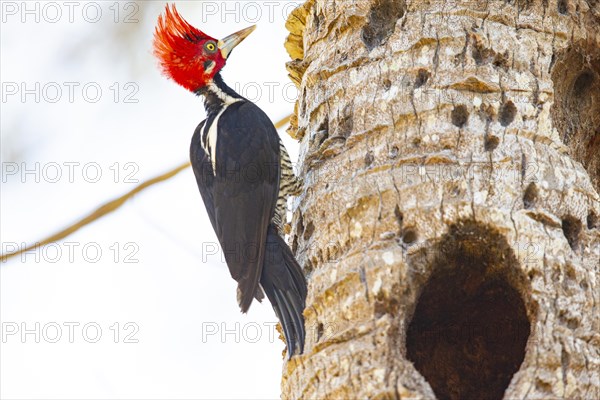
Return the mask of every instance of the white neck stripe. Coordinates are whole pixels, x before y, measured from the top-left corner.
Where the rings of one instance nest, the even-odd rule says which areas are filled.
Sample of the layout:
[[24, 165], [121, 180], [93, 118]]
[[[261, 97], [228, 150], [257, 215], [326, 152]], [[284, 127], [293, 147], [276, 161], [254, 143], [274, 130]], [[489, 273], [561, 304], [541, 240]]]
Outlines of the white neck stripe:
[[223, 101], [224, 105], [227, 106], [239, 101], [241, 101], [241, 99], [233, 97], [229, 95], [218, 87], [214, 82], [210, 82], [208, 85], [208, 89], [213, 93], [218, 96], [221, 101]]

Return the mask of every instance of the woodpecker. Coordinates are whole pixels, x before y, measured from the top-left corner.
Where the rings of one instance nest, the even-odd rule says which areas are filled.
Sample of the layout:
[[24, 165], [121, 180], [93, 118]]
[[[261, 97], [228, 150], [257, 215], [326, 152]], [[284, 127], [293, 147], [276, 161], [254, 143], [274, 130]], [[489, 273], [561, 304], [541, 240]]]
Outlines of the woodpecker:
[[175, 6], [167, 5], [164, 13], [159, 16], [153, 42], [154, 52], [165, 75], [192, 93], [203, 97], [207, 118], [198, 125], [193, 134], [190, 151], [191, 162], [199, 190], [214, 230], [221, 245], [230, 274], [237, 283], [237, 300], [242, 312], [246, 313], [254, 299], [261, 301], [266, 293], [283, 328], [289, 358], [303, 352], [305, 336], [303, 313], [307, 291], [306, 281], [302, 270], [282, 236], [286, 219], [285, 207], [288, 196], [298, 193], [302, 184], [292, 171], [290, 159], [272, 122], [260, 108], [234, 91], [224, 83], [220, 73], [233, 49], [254, 30], [255, 25], [218, 40], [189, 24], [178, 12]]

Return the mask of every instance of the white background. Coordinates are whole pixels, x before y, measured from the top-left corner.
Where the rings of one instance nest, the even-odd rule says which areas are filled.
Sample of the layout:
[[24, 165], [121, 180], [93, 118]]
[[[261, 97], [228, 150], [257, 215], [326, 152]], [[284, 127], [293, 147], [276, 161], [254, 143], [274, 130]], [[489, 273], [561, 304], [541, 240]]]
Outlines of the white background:
[[[276, 318], [269, 303], [253, 304], [248, 315], [241, 314], [236, 303], [236, 286], [219, 254], [206, 254], [217, 243], [190, 168], [174, 178], [144, 191], [118, 210], [49, 248], [38, 250], [0, 265], [0, 315], [3, 331], [0, 356], [0, 394], [2, 398], [76, 399], [119, 398], [143, 399], [278, 398], [284, 345], [272, 328]], [[0, 233], [3, 253], [12, 246], [35, 242], [81, 218], [99, 205], [132, 189], [137, 184], [186, 161], [193, 128], [204, 118], [203, 101], [160, 75], [151, 47], [154, 26], [165, 5], [163, 1], [133, 2], [19, 2], [3, 1], [2, 6], [1, 47], [1, 136], [2, 172]], [[188, 21], [218, 39], [255, 23], [259, 28], [234, 51], [223, 73], [226, 82], [257, 102], [274, 122], [292, 112], [296, 91], [289, 84], [284, 64], [289, 58], [283, 46], [286, 35], [285, 18], [299, 2], [277, 1], [177, 2], [178, 9]], [[297, 145], [281, 130], [293, 160], [297, 157]], [[95, 344], [97, 326], [103, 331]], [[97, 86], [103, 93], [95, 100]], [[221, 328], [231, 330], [223, 338]], [[22, 335], [23, 327], [33, 332]], [[69, 85], [74, 88], [70, 99]]]

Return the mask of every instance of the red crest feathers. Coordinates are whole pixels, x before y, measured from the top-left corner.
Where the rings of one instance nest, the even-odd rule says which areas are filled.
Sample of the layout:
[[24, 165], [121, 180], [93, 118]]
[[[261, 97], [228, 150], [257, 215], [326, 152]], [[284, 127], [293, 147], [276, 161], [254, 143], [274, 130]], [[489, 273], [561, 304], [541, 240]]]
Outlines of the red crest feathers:
[[194, 91], [203, 85], [209, 77], [204, 77], [204, 70], [202, 66], [201, 51], [203, 43], [208, 40], [216, 40], [188, 23], [178, 12], [175, 5], [167, 5], [164, 15], [159, 16], [153, 42], [154, 54], [158, 59], [164, 74], [189, 90]]

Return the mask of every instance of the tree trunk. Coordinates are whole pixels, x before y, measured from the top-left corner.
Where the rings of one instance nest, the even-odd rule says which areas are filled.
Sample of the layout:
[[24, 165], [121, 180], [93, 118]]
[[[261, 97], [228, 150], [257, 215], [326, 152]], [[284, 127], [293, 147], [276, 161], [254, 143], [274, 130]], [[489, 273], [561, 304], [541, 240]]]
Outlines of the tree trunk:
[[599, 1], [551, 0], [467, 2], [388, 0], [309, 0], [291, 14], [287, 25], [291, 33], [286, 46], [293, 60], [287, 66], [300, 93], [290, 134], [301, 141], [300, 170], [305, 182], [304, 193], [296, 200], [291, 238], [293, 249], [308, 275], [309, 289], [306, 311], [307, 341], [304, 354], [285, 365], [281, 396], [286, 399], [363, 399], [404, 398], [483, 399], [600, 399], [600, 222], [600, 33], [600, 5]]

